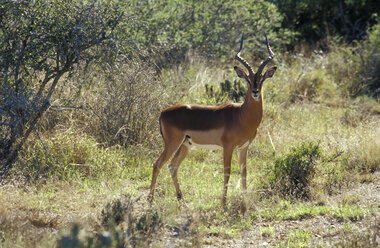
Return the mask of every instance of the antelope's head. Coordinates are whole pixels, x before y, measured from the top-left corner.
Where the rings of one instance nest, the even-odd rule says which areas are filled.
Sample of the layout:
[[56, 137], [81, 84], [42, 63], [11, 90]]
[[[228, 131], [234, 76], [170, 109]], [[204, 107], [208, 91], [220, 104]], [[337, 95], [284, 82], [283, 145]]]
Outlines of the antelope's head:
[[239, 51], [234, 58], [244, 65], [248, 71], [248, 76], [244, 70], [236, 66], [234, 68], [239, 78], [245, 78], [249, 85], [249, 91], [251, 91], [251, 96], [255, 101], [259, 101], [261, 97], [261, 91], [263, 83], [266, 79], [272, 77], [276, 71], [277, 67], [273, 67], [269, 69], [262, 75], [262, 72], [266, 64], [272, 60], [274, 56], [274, 54], [271, 49], [267, 37], [265, 33], [266, 43], [269, 55], [269, 56], [259, 67], [256, 73], [252, 71], [252, 68], [240, 55], [243, 46], [243, 42], [244, 34], [242, 37]]

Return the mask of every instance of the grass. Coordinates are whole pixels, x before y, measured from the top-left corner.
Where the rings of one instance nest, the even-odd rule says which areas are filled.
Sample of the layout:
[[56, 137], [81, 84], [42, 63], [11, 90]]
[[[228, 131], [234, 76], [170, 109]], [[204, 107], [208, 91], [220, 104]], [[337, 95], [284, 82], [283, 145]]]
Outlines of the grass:
[[309, 247], [311, 242], [310, 243], [311, 235], [310, 231], [300, 230], [294, 230], [296, 231], [292, 231], [289, 235], [288, 240], [286, 243], [282, 243], [276, 246], [277, 247], [295, 247], [300, 248], [305, 247]]
[[[42, 235], [46, 241], [46, 247], [53, 243], [59, 234], [56, 230], [68, 230], [72, 226], [73, 220], [85, 229], [99, 232], [103, 229], [100, 223], [102, 210], [115, 196], [134, 192], [134, 199], [141, 197], [138, 189], [130, 191], [128, 182], [120, 183], [104, 183], [94, 182], [89, 189], [88, 184], [68, 182], [64, 183], [48, 182], [37, 187], [29, 185], [26, 192], [20, 192], [20, 188], [14, 187], [2, 188], [1, 197], [1, 212], [3, 222], [2, 229], [5, 240], [15, 241], [15, 237], [23, 237], [16, 242], [28, 246], [38, 246]], [[249, 217], [245, 217], [234, 211], [234, 202], [230, 203], [229, 209], [225, 212], [218, 206], [219, 200], [212, 206], [194, 204], [203, 200], [205, 196], [195, 199], [186, 199], [187, 206], [181, 206], [175, 199], [174, 194], [160, 195], [154, 206], [165, 224], [171, 227], [175, 227], [184, 232], [189, 232], [188, 215], [193, 219], [191, 223], [197, 232], [192, 231], [193, 237], [202, 240], [204, 236], [212, 235], [213, 237], [238, 238], [241, 231], [250, 230], [258, 223], [275, 223], [279, 221], [301, 221], [318, 217], [335, 219], [338, 223], [342, 223], [342, 230], [348, 231], [347, 225], [354, 226], [366, 216], [370, 214], [369, 210], [355, 205], [332, 205], [320, 206], [314, 203], [304, 202], [293, 203], [295, 202], [281, 200], [277, 202], [261, 201], [255, 203], [256, 211], [251, 210]], [[294, 233], [290, 235], [286, 244], [291, 247], [299, 242], [306, 242], [301, 234]], [[269, 224], [269, 227], [259, 229], [260, 235], [265, 238], [274, 236], [275, 224]], [[137, 222], [148, 206], [140, 206], [135, 218]], [[26, 220], [28, 225], [27, 229], [19, 228]], [[39, 230], [40, 236], [31, 236], [30, 229], [33, 233]], [[219, 194], [210, 194], [212, 198], [218, 198]], [[147, 203], [142, 198], [141, 201]]]

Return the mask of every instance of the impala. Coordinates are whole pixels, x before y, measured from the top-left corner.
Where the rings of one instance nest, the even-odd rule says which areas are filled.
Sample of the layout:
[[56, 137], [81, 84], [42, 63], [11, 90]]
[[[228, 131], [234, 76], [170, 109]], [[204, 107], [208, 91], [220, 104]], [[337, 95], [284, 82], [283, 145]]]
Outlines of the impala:
[[262, 74], [265, 65], [273, 59], [274, 55], [270, 47], [266, 34], [265, 35], [267, 48], [269, 56], [259, 67], [256, 74], [252, 68], [240, 55], [243, 45], [243, 35], [240, 44], [240, 48], [235, 57], [248, 71], [247, 75], [243, 69], [238, 67], [234, 67], [238, 77], [245, 79], [248, 83], [248, 89], [243, 103], [230, 103], [218, 106], [209, 106], [190, 104], [184, 104], [172, 106], [163, 110], [159, 118], [160, 129], [164, 142], [164, 150], [154, 165], [150, 190], [149, 198], [152, 203], [154, 194], [157, 177], [161, 168], [170, 158], [174, 152], [176, 152], [169, 166], [178, 199], [182, 200], [182, 193], [178, 182], [177, 173], [179, 166], [188, 153], [192, 146], [197, 146], [223, 149], [224, 169], [224, 187], [222, 199], [222, 207], [226, 203], [228, 184], [230, 176], [232, 154], [235, 149], [237, 150], [242, 181], [243, 193], [247, 191], [246, 177], [247, 173], [246, 162], [248, 147], [255, 137], [263, 115], [263, 104], [262, 87], [265, 80], [273, 76], [277, 68], [273, 67]]

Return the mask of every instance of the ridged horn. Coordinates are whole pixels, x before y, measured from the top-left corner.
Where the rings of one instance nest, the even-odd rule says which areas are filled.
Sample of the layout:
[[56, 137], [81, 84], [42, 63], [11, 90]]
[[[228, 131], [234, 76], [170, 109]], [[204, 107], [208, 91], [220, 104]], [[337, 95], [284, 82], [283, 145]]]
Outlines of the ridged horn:
[[250, 75], [254, 74], [252, 69], [248, 62], [243, 59], [240, 55], [241, 51], [243, 47], [243, 44], [244, 34], [242, 34], [241, 42], [240, 44], [240, 48], [235, 57], [236, 61], [237, 60], [245, 66], [248, 70]]
[[265, 34], [267, 48], [269, 55], [269, 56], [259, 67], [256, 73], [257, 77], [259, 74], [260, 76], [262, 72], [267, 63], [271, 61], [274, 57], [274, 54], [270, 47], [266, 33]]

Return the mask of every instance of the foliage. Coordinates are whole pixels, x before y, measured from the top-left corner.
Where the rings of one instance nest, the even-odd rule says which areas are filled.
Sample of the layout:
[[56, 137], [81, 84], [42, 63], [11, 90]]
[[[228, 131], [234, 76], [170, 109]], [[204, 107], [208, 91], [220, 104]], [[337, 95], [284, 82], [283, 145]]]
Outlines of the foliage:
[[364, 79], [361, 83], [361, 93], [366, 93], [373, 96], [379, 96], [380, 92], [380, 22], [371, 28], [369, 34], [369, 40], [367, 45], [363, 50], [368, 53], [364, 55], [367, 56], [365, 57], [362, 66], [362, 70]]
[[[0, 114], [0, 136], [0, 157], [1, 175], [7, 172], [17, 157], [19, 151], [43, 114], [50, 106], [51, 97], [62, 76], [73, 70], [74, 65], [79, 64], [80, 60], [88, 61], [100, 54], [92, 53], [95, 46], [112, 40], [113, 36], [112, 32], [120, 20], [121, 13], [117, 7], [107, 4], [102, 5], [96, 2], [84, 3], [77, 3], [69, 0], [63, 1], [52, 0], [48, 1], [36, 0], [38, 1], [5, 1], [0, 7], [0, 52], [1, 56], [0, 71]], [[108, 56], [103, 50], [102, 56]]]
[[290, 34], [288, 30], [279, 30], [282, 20], [275, 5], [264, 0], [234, 1], [224, 1], [220, 0], [204, 1], [173, 0], [169, 1], [156, 0], [154, 1], [132, 1], [121, 3], [131, 21], [122, 25], [119, 34], [123, 42], [121, 46], [127, 54], [134, 54], [134, 56], [152, 57], [152, 53], [158, 55], [162, 54], [156, 62], [160, 66], [173, 63], [179, 59], [183, 59], [188, 50], [197, 50], [208, 56], [225, 56], [236, 50], [241, 33], [245, 33], [247, 38], [245, 42], [248, 53], [257, 52], [265, 53], [258, 44], [262, 43], [264, 31], [268, 33], [272, 43], [278, 46], [288, 43]]
[[[380, 90], [380, 48], [380, 24], [377, 24], [367, 30], [368, 34], [368, 40], [359, 42], [352, 46], [344, 46], [331, 42], [331, 48], [332, 52], [328, 54], [329, 63], [327, 63], [327, 70], [329, 74], [333, 76], [339, 87], [347, 91], [347, 95], [354, 97], [361, 95], [368, 95], [376, 98], [379, 94]], [[345, 64], [341, 62], [345, 60]]]
[[[270, 0], [275, 3], [280, 11], [284, 16], [284, 20], [282, 23], [282, 28], [287, 28], [298, 33], [301, 41], [306, 41], [310, 43], [315, 43], [324, 39], [332, 35], [338, 35], [344, 37], [345, 41], [350, 41], [364, 38], [368, 28], [376, 23], [376, 19], [380, 11], [380, 7], [376, 1], [372, 0], [347, 0], [343, 1], [313, 0], [282, 0], [278, 1]], [[298, 40], [294, 37], [293, 42]]]
[[358, 42], [354, 45], [350, 46], [341, 42], [339, 38], [332, 38], [329, 41], [329, 48], [330, 52], [326, 53], [306, 46], [301, 49], [302, 53], [286, 53], [279, 64], [280, 77], [274, 77], [275, 84], [267, 84], [266, 99], [278, 102], [292, 103], [304, 101], [321, 102], [334, 102], [339, 105], [342, 99], [364, 95], [370, 96], [376, 98], [379, 94], [380, 90], [379, 59], [379, 50], [378, 45], [380, 25], [375, 25], [369, 31], [369, 40]]
[[319, 144], [309, 143], [303, 143], [296, 147], [293, 147], [289, 153], [278, 158], [273, 163], [273, 174], [270, 179], [272, 187], [280, 192], [283, 196], [290, 196], [298, 198], [310, 198], [310, 190], [309, 188], [311, 179], [314, 174], [317, 161], [322, 155]]
[[224, 82], [220, 83], [220, 89], [213, 89], [215, 88], [211, 85], [210, 87], [207, 83], [205, 86], [205, 92], [207, 97], [213, 99], [211, 98], [215, 98], [215, 102], [217, 103], [221, 103], [226, 101], [227, 99], [234, 102], [243, 102], [246, 94], [246, 88], [242, 87], [241, 81], [234, 80], [233, 85], [232, 84], [229, 80], [225, 80]]
[[[342, 53], [337, 53], [336, 57], [332, 54], [326, 54], [315, 52], [308, 56], [301, 53], [295, 54], [287, 54], [283, 61], [279, 62], [279, 68], [280, 76], [272, 79], [273, 83], [266, 84], [265, 89], [265, 99], [271, 102], [282, 103], [288, 105], [301, 102], [324, 102], [337, 101], [343, 96], [347, 95], [346, 90], [343, 86], [347, 84], [348, 79], [347, 74], [351, 76], [354, 73], [352, 68], [347, 68], [342, 62]], [[335, 79], [338, 75], [342, 77], [342, 80]], [[336, 73], [331, 73], [332, 70]]]

